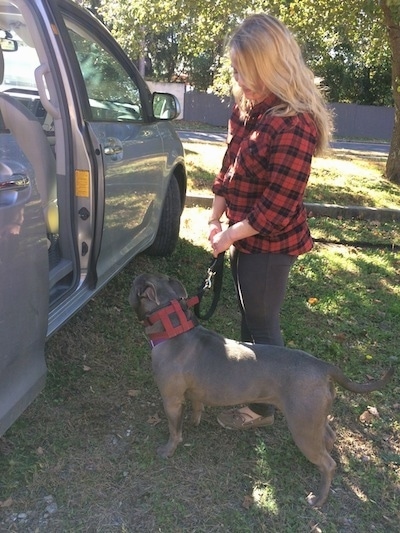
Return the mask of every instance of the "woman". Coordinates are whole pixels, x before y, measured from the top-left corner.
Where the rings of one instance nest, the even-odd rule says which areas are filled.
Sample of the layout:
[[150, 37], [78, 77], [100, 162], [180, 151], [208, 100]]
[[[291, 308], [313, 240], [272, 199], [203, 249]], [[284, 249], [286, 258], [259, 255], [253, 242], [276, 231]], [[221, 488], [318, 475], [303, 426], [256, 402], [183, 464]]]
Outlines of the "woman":
[[[220, 171], [213, 185], [214, 198], [209, 224], [209, 239], [215, 256], [230, 248], [231, 269], [242, 315], [241, 341], [279, 345], [284, 345], [280, 327], [280, 312], [285, 294], [289, 272], [297, 256], [310, 251], [313, 245], [307, 222], [307, 214], [302, 200], [310, 173], [312, 157], [323, 152], [330, 140], [331, 117], [321, 94], [314, 82], [314, 76], [305, 64], [299, 47], [289, 30], [273, 16], [261, 13], [249, 16], [238, 28], [229, 41], [229, 53], [233, 70], [235, 105], [228, 125], [228, 145]], [[232, 429], [247, 429], [272, 424], [274, 420], [274, 407], [262, 403], [222, 412], [217, 418], [222, 426]], [[228, 228], [223, 229], [220, 220], [224, 213], [229, 221]]]

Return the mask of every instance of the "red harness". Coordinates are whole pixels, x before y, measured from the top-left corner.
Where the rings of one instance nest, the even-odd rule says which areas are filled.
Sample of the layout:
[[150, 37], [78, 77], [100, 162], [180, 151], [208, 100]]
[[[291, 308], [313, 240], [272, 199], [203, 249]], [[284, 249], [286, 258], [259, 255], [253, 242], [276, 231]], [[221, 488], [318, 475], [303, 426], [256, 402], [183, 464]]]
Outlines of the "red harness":
[[[183, 309], [179, 300], [172, 300], [168, 306], [160, 309], [146, 318], [145, 323], [147, 327], [154, 325], [156, 322], [161, 321], [164, 331], [153, 333], [147, 333], [152, 347], [168, 339], [172, 338], [192, 329], [196, 326], [192, 319], [188, 319]], [[187, 308], [196, 305], [199, 301], [198, 295], [186, 300]], [[175, 314], [178, 319], [178, 325], [174, 326], [170, 317]]]

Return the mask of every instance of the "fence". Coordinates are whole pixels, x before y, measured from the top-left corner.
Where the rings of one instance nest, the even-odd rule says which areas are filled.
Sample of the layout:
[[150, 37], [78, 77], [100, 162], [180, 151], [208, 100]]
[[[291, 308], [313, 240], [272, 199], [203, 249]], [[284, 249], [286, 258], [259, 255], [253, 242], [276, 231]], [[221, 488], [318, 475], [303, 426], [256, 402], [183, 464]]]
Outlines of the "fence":
[[[394, 108], [359, 105], [355, 104], [334, 103], [330, 105], [334, 112], [335, 132], [335, 137], [348, 138], [391, 140], [394, 122]], [[183, 116], [184, 120], [201, 122], [215, 126], [226, 126], [232, 106], [232, 100], [228, 98], [222, 100], [213, 94], [195, 91], [186, 91], [184, 95]]]

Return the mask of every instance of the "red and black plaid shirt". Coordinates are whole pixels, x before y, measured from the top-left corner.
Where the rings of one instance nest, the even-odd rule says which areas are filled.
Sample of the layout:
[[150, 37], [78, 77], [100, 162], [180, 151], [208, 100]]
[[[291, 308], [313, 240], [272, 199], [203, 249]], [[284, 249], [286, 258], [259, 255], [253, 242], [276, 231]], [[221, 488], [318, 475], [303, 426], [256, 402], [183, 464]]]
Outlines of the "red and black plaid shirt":
[[311, 161], [315, 150], [317, 133], [315, 123], [307, 113], [288, 117], [277, 117], [266, 113], [279, 100], [273, 95], [259, 104], [255, 105], [246, 121], [241, 121], [237, 105], [233, 110], [228, 129], [228, 145], [220, 171], [216, 178], [212, 189], [214, 194], [224, 197], [227, 205], [226, 214], [231, 224], [247, 219], [251, 226], [260, 233], [233, 243], [238, 250], [247, 253], [282, 253], [292, 255], [299, 255], [310, 250], [313, 245], [307, 222], [307, 214], [302, 201], [311, 169]]

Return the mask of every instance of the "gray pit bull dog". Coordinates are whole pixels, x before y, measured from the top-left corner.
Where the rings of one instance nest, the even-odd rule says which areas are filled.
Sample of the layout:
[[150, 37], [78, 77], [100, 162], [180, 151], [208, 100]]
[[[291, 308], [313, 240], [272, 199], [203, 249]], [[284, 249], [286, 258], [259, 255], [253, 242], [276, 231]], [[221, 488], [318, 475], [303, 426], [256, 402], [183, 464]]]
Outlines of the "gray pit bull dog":
[[339, 368], [314, 357], [303, 351], [268, 345], [243, 343], [228, 339], [199, 325], [189, 306], [194, 303], [189, 300], [185, 289], [179, 281], [160, 274], [141, 274], [134, 279], [129, 298], [130, 304], [145, 327], [145, 331], [152, 344], [152, 364], [155, 380], [161, 395], [169, 427], [169, 441], [156, 451], [163, 458], [172, 456], [182, 439], [183, 408], [186, 400], [190, 400], [192, 405], [192, 423], [199, 425], [204, 406], [229, 406], [252, 403], [263, 403], [272, 404], [283, 413], [295, 443], [309, 461], [319, 467], [321, 478], [318, 494], [309, 494], [307, 501], [314, 507], [320, 507], [327, 499], [336, 464], [330, 455], [336, 435], [329, 425], [328, 418], [335, 395], [334, 382], [355, 393], [366, 393], [380, 389], [388, 383], [394, 372], [392, 368], [379, 380], [363, 384], [355, 383], [348, 379]]

